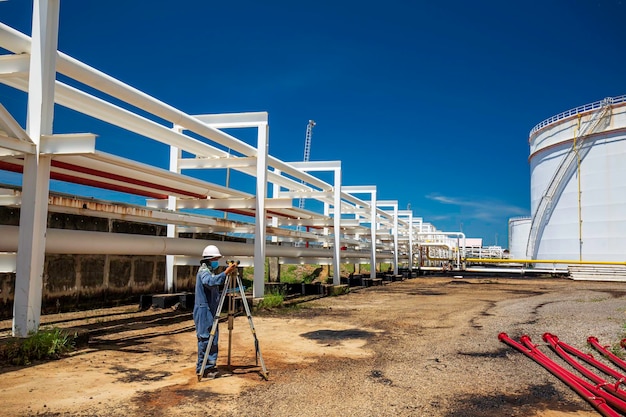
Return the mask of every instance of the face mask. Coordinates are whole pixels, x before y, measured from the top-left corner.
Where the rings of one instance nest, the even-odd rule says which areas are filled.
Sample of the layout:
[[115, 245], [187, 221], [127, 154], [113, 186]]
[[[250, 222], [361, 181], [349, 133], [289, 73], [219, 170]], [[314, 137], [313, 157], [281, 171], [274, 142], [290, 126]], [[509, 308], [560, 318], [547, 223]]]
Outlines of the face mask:
[[217, 261], [211, 261], [211, 265], [210, 265], [213, 270], [217, 269], [219, 265], [219, 262]]

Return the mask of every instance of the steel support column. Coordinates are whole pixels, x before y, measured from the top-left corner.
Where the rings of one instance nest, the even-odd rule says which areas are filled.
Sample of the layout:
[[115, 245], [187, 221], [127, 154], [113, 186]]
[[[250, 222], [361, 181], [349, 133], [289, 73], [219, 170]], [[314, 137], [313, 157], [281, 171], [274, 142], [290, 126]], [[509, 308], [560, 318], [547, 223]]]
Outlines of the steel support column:
[[359, 193], [370, 194], [371, 197], [370, 202], [370, 228], [371, 250], [370, 278], [376, 278], [376, 242], [377, 220], [377, 205], [376, 186], [349, 186], [347, 187], [343, 187], [343, 191], [347, 193], [354, 194]]
[[393, 228], [394, 250], [394, 275], [398, 274], [398, 201], [379, 201], [377, 204], [378, 207], [393, 207]]
[[[276, 183], [272, 183], [272, 198], [277, 198], [277, 197], [280, 193], [280, 185]], [[271, 221], [271, 226], [275, 228], [279, 227], [279, 220], [276, 216], [272, 216]], [[271, 239], [273, 243], [278, 243], [278, 236], [274, 235], [272, 235]], [[281, 171], [276, 169], [274, 169], [273, 173], [279, 176], [281, 175]], [[279, 267], [280, 269], [280, 265], [279, 263]]]
[[[175, 255], [166, 255], [166, 267], [165, 292], [170, 294], [176, 291], [175, 285], [177, 276], [176, 269]], [[169, 155], [169, 170], [180, 175], [179, 162], [182, 152], [177, 146], [170, 146]], [[177, 209], [177, 200], [176, 196], [168, 196], [167, 209], [175, 212]], [[177, 237], [177, 228], [175, 224], [167, 224], [167, 238], [173, 238]], [[174, 125], [171, 129], [178, 133], [182, 133], [183, 127]]]
[[56, 73], [56, 55], [58, 36], [59, 8], [59, 0], [35, 0], [33, 4], [32, 37], [31, 58], [29, 70], [27, 133], [36, 145], [36, 154], [25, 155], [22, 182], [22, 203], [21, 207], [13, 317], [12, 334], [18, 337], [26, 337], [30, 333], [38, 330], [40, 321], [43, 284], [43, 269], [45, 257], [45, 246], [50, 170], [51, 157], [38, 155], [42, 136], [52, 134], [54, 110], [54, 89]]
[[413, 212], [410, 210], [402, 210], [398, 212], [398, 216], [408, 216], [408, 236], [409, 246], [408, 251], [409, 262], [408, 266], [410, 271], [412, 271], [413, 263]]
[[[334, 171], [333, 196], [333, 228], [334, 244], [333, 269], [333, 285], [340, 285], [341, 245], [341, 177], [341, 161], [316, 161], [314, 162], [292, 162], [290, 165], [304, 172], [311, 172]], [[329, 210], [328, 203], [324, 204], [324, 214], [328, 216]]]
[[341, 183], [342, 179], [340, 167], [334, 170], [334, 214], [333, 218], [334, 222], [334, 249], [333, 266], [334, 270], [333, 277], [333, 285], [338, 285], [342, 282], [340, 282], [341, 246]]
[[254, 267], [253, 298], [260, 298], [264, 296], [265, 270], [266, 234], [266, 212], [265, 203], [267, 195], [268, 159], [268, 147], [269, 127], [267, 122], [257, 124], [257, 155], [256, 178], [256, 197], [255, 230]]

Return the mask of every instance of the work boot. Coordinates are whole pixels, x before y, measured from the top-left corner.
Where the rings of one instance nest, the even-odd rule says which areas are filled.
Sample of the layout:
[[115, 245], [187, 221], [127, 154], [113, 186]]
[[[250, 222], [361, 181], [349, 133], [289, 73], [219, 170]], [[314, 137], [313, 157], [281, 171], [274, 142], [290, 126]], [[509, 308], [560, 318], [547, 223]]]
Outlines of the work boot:
[[205, 369], [203, 376], [204, 379], [214, 379], [218, 377], [219, 373], [217, 368], [216, 367], [213, 367]]

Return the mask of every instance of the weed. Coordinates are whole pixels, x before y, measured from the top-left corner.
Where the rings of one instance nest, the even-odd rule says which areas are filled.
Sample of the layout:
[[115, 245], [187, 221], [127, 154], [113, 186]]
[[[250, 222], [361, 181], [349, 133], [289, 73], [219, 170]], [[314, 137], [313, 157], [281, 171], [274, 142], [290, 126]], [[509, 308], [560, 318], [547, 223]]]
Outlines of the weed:
[[284, 295], [279, 292], [274, 292], [265, 295], [263, 299], [258, 303], [258, 308], [273, 308], [282, 307], [284, 300]]
[[31, 333], [27, 338], [21, 339], [12, 339], [0, 347], [0, 361], [6, 363], [19, 366], [30, 364], [33, 360], [56, 359], [74, 349], [77, 336], [77, 333], [72, 334], [58, 328], [50, 328]]
[[610, 351], [616, 356], [621, 359], [624, 359], [625, 355], [624, 356], [624, 351], [620, 345], [621, 344], [617, 343], [612, 345]]

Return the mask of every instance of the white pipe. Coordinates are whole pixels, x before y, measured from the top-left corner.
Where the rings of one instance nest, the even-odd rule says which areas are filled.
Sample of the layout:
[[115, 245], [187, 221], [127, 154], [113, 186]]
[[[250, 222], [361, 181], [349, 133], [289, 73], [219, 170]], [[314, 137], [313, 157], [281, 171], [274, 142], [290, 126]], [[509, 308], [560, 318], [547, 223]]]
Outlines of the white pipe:
[[[58, 229], [47, 229], [46, 248], [45, 252], [49, 254], [98, 254], [121, 255], [175, 255], [198, 256], [206, 245], [215, 244], [226, 257], [233, 256], [254, 256], [254, 244], [249, 243], [222, 241], [212, 241], [197, 239], [173, 238], [117, 233], [94, 232]], [[273, 257], [308, 258], [333, 258], [333, 251], [329, 249], [311, 248], [276, 245], [266, 245], [266, 256]], [[19, 226], [0, 225], [0, 252], [17, 252], [17, 247]], [[366, 258], [368, 253], [356, 251], [347, 250], [342, 252], [342, 258]], [[391, 258], [393, 254], [377, 254], [378, 257]]]

